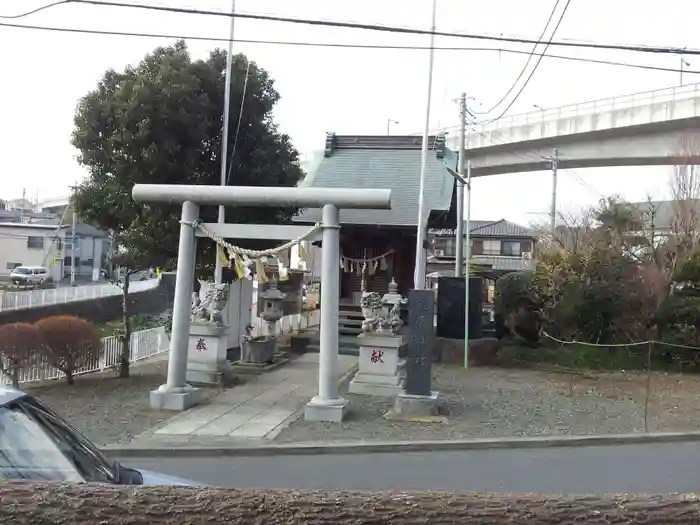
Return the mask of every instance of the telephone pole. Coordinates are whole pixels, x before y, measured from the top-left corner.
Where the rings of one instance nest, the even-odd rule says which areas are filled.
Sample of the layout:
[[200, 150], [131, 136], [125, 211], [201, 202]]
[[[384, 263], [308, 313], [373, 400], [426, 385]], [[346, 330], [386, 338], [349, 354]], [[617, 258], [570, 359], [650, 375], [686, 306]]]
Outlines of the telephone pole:
[[558, 150], [556, 148], [553, 150], [553, 154], [550, 160], [550, 164], [552, 172], [552, 193], [550, 218], [551, 222], [551, 233], [554, 234], [556, 226], [556, 208], [557, 186], [557, 174], [559, 162]]
[[466, 105], [466, 93], [461, 93], [459, 100], [459, 109], [460, 121], [459, 138], [458, 161], [457, 172], [461, 180], [457, 180], [457, 222], [455, 236], [456, 257], [455, 260], [455, 277], [461, 277], [464, 261], [463, 257], [464, 249], [464, 184], [460, 181], [464, 179], [465, 152]]

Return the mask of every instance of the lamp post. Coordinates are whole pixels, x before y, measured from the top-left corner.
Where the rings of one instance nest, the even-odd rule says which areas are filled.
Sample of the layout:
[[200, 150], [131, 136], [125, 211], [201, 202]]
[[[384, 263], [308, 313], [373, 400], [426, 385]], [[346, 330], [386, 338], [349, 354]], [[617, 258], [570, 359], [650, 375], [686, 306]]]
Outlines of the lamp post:
[[430, 119], [433, 73], [435, 35], [437, 0], [433, 0], [432, 7], [432, 15], [428, 69], [427, 93], [426, 100], [425, 119], [422, 142], [419, 193], [418, 204], [417, 233], [414, 278], [414, 289], [424, 290], [426, 286], [426, 252], [427, 222], [425, 206], [425, 181], [427, 173], [428, 149], [428, 139], [430, 127]]
[[[223, 117], [223, 124], [221, 150], [220, 185], [227, 186], [228, 145], [230, 116], [230, 104], [232, 76], [234, 27], [235, 16], [231, 16], [229, 41], [227, 58], [225, 72], [225, 87]], [[217, 245], [216, 251], [215, 264], [215, 284], [221, 284], [223, 280], [223, 266], [218, 253], [220, 249]], [[218, 224], [225, 224], [225, 205], [220, 205], [218, 209]], [[231, 14], [235, 15], [236, 0], [232, 0]]]
[[689, 67], [691, 64], [685, 60], [683, 56], [681, 56], [680, 59], [680, 85], [682, 88], [683, 84], [683, 80], [684, 66]]
[[387, 119], [386, 134], [388, 137], [390, 134], [390, 127], [392, 123], [395, 124], [401, 124], [397, 121], [392, 119]]

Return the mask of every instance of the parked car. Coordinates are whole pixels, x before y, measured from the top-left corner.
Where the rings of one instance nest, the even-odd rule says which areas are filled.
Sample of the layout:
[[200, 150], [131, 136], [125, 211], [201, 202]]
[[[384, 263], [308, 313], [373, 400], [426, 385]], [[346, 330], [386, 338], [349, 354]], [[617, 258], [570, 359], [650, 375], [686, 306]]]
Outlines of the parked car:
[[50, 273], [45, 267], [39, 266], [18, 266], [13, 269], [10, 274], [11, 283], [18, 285], [27, 285], [40, 286], [52, 280]]
[[81, 483], [92, 482], [120, 485], [164, 485], [197, 486], [202, 484], [196, 482], [149, 471], [130, 468], [108, 460], [98, 448], [51, 409], [36, 398], [21, 391], [0, 387], [0, 481], [17, 480], [69, 482]]

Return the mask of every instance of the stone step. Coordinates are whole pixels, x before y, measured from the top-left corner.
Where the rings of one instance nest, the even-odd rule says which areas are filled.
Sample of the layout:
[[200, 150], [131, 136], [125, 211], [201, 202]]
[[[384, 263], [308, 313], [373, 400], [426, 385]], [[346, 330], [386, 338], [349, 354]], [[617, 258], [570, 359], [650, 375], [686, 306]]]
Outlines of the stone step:
[[362, 331], [361, 327], [345, 326], [340, 325], [338, 330], [339, 334], [346, 335], [358, 335], [362, 333]]
[[340, 318], [359, 319], [361, 320], [365, 318], [361, 312], [362, 311], [354, 311], [340, 310], [339, 312], [339, 316]]
[[363, 321], [363, 319], [354, 319], [340, 318], [339, 321], [339, 325], [346, 326], [361, 326]]

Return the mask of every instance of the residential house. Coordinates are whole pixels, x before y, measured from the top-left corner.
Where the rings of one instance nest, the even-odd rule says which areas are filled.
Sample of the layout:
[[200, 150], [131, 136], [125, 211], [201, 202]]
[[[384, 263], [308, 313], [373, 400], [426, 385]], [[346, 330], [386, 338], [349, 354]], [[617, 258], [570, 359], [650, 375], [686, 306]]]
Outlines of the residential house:
[[[494, 221], [475, 220], [470, 222], [470, 262], [478, 264], [482, 267], [488, 290], [487, 304], [493, 302], [494, 285], [497, 278], [507, 273], [533, 268], [532, 254], [537, 240], [533, 230], [502, 219]], [[438, 276], [454, 276], [457, 243], [453, 229], [433, 229], [428, 232], [431, 247], [428, 263], [428, 279], [436, 284]], [[466, 254], [466, 240], [461, 245]]]
[[[392, 278], [398, 285], [400, 293], [405, 294], [413, 287], [421, 161], [422, 138], [418, 136], [343, 136], [328, 133], [323, 157], [301, 182], [301, 187], [360, 188], [390, 189], [392, 193], [391, 210], [340, 210], [341, 273], [340, 278], [341, 300], [346, 304], [358, 305], [363, 285], [367, 291], [386, 293]], [[424, 199], [429, 228], [454, 228], [456, 219], [456, 182], [445, 167], [445, 135], [429, 137], [429, 150]], [[313, 224], [321, 220], [321, 209], [306, 209], [293, 219], [298, 223]], [[321, 266], [317, 258], [316, 265]]]
[[662, 238], [668, 235], [672, 232], [673, 224], [679, 213], [686, 213], [691, 214], [693, 222], [700, 221], [700, 200], [696, 200], [684, 201], [684, 204], [680, 204], [676, 201], [672, 200], [666, 200], [664, 201], [647, 201], [630, 203], [639, 213], [644, 226], [644, 232], [650, 235], [652, 230], [657, 238]]
[[[45, 266], [49, 268], [53, 279], [57, 281], [71, 274], [72, 243], [72, 229], [70, 225], [60, 224], [60, 218], [47, 218], [41, 214], [25, 215], [0, 216], [0, 275], [8, 275], [14, 267], [25, 265]], [[105, 267], [110, 246], [108, 236], [92, 226], [78, 222], [75, 233], [76, 244], [75, 251], [76, 276], [89, 280], [98, 280], [102, 277], [100, 270]]]

